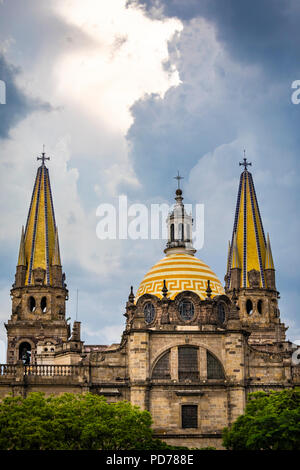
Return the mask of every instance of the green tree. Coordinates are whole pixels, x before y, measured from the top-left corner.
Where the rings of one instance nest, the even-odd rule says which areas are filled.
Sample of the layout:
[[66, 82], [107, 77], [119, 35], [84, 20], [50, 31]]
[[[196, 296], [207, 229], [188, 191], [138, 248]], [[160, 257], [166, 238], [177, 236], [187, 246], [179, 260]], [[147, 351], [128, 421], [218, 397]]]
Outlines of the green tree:
[[300, 388], [278, 391], [252, 393], [249, 396], [250, 399], [246, 407], [244, 414], [237, 418], [237, 419], [230, 428], [225, 428], [223, 434], [223, 444], [227, 449], [234, 450], [300, 450]]
[[0, 450], [125, 450], [138, 449], [157, 450], [171, 448], [165, 442], [153, 438], [153, 432], [151, 428], [151, 416], [149, 412], [143, 411], [125, 401], [108, 404], [104, 397], [92, 394], [65, 394], [58, 396], [45, 397], [44, 393], [30, 393], [27, 398], [17, 397], [7, 397], [0, 404]]

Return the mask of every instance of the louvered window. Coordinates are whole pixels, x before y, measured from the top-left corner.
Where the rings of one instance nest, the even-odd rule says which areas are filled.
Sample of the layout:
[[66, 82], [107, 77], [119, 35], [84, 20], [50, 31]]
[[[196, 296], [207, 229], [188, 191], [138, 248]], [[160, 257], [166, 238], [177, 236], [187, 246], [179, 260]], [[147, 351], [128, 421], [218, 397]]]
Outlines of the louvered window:
[[155, 366], [153, 371], [152, 378], [157, 379], [170, 379], [170, 352], [168, 352], [160, 358]]
[[222, 366], [219, 360], [214, 357], [211, 353], [207, 351], [207, 378], [210, 379], [224, 379], [224, 374]]
[[192, 347], [178, 347], [178, 375], [180, 381], [185, 380], [189, 380], [194, 381], [199, 379], [198, 360], [198, 348]]
[[197, 405], [183, 405], [182, 408], [182, 428], [197, 428], [198, 426], [198, 418], [197, 413], [198, 415], [198, 409]]

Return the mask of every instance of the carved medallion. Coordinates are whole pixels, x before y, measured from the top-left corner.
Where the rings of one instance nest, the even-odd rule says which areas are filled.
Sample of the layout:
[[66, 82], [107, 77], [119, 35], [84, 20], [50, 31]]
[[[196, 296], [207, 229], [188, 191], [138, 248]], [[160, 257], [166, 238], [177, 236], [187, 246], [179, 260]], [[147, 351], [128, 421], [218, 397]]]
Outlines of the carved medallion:
[[254, 269], [248, 271], [248, 279], [250, 287], [257, 288], [260, 286], [260, 272]]

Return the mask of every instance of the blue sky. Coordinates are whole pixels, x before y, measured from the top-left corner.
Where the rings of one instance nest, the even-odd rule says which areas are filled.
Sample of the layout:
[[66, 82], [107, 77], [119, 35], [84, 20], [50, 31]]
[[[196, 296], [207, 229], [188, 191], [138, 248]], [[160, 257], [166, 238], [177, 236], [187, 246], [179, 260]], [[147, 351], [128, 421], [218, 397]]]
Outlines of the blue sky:
[[[88, 344], [106, 344], [118, 341], [124, 324], [123, 314], [131, 283], [135, 291], [147, 270], [163, 255], [164, 242], [160, 240], [100, 240], [96, 237], [97, 207], [102, 203], [116, 203], [119, 195], [126, 194], [130, 203], [171, 203], [176, 185], [174, 177], [178, 169], [184, 177], [183, 188], [186, 203], [205, 204], [205, 244], [197, 255], [212, 267], [222, 282], [225, 272], [228, 240], [231, 236], [240, 169], [238, 165], [245, 149], [250, 160], [265, 231], [270, 233], [277, 278], [277, 286], [281, 294], [280, 306], [282, 319], [289, 327], [287, 337], [293, 340], [300, 340], [299, 300], [299, 128], [300, 106], [291, 103], [292, 81], [300, 79], [300, 61], [298, 47], [300, 8], [298, 0], [227, 0], [173, 0], [100, 2], [96, 0], [50, 0], [46, 2], [11, 0], [1, 0], [0, 5], [0, 78], [7, 84], [7, 105], [0, 105], [0, 206], [1, 216], [0, 319], [3, 325], [10, 315], [9, 289], [13, 283], [21, 226], [25, 223], [37, 165], [36, 158], [44, 143], [51, 158], [49, 165], [64, 268], [70, 293], [67, 315], [75, 319], [76, 289], [79, 289], [79, 318], [82, 322], [83, 338]], [[5, 328], [0, 328], [0, 339], [5, 340]]]

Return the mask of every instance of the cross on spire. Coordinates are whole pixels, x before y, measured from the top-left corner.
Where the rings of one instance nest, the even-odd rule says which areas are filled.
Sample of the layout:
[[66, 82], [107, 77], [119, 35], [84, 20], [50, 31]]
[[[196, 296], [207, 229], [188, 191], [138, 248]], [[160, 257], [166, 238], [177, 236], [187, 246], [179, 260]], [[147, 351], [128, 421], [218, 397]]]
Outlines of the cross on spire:
[[42, 166], [46, 165], [45, 164], [45, 160], [50, 160], [50, 157], [46, 157], [45, 154], [46, 156], [45, 151], [45, 145], [43, 145], [43, 151], [41, 155], [41, 157], [37, 157], [37, 160], [41, 160], [42, 162]]
[[183, 176], [182, 178], [179, 174], [179, 170], [178, 172], [178, 174], [175, 178], [174, 176], [174, 179], [177, 179], [178, 185], [178, 189], [180, 189], [180, 180], [185, 178]]
[[250, 166], [252, 166], [252, 163], [251, 162], [247, 162], [247, 158], [245, 156], [246, 152], [244, 148], [244, 155], [243, 162], [239, 162], [239, 166], [244, 166], [244, 170], [247, 171], [247, 167]]

